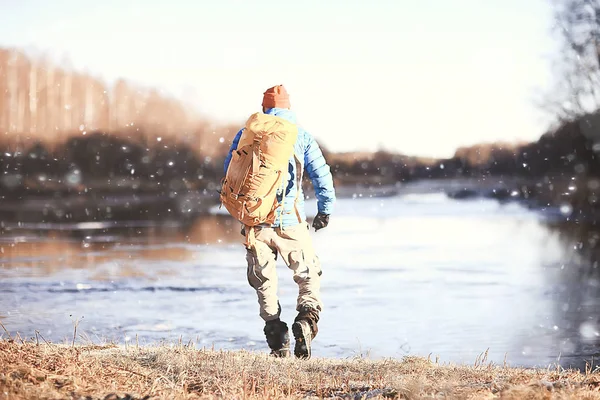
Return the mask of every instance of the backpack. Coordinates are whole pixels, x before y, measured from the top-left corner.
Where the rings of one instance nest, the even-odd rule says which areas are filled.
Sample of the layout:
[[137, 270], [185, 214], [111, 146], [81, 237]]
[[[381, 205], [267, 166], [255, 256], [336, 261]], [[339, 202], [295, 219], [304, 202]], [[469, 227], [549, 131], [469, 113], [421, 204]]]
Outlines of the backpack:
[[225, 176], [222, 181], [220, 196], [221, 203], [233, 217], [251, 229], [246, 229], [247, 245], [252, 243], [251, 237], [255, 226], [262, 224], [271, 224], [275, 221], [277, 208], [283, 207], [283, 203], [279, 203], [277, 199], [278, 190], [287, 183], [289, 159], [294, 155], [294, 147], [298, 134], [298, 126], [277, 116], [260, 113], [255, 113], [249, 117], [246, 123], [236, 150], [232, 151], [232, 157]]

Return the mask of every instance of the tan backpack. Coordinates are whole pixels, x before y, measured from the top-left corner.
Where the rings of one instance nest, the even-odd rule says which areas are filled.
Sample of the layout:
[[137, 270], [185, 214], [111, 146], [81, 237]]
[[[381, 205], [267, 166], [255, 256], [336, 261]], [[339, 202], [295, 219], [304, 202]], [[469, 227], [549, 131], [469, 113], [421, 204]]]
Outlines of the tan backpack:
[[[252, 245], [253, 239], [254, 227], [261, 224], [271, 224], [275, 221], [277, 208], [284, 205], [277, 202], [277, 190], [287, 183], [289, 161], [294, 153], [294, 147], [298, 134], [298, 129], [297, 125], [278, 117], [261, 113], [255, 113], [248, 118], [236, 150], [232, 151], [232, 157], [226, 174], [223, 180], [220, 195], [221, 202], [232, 216], [251, 229], [246, 229], [247, 238], [246, 245]], [[297, 175], [301, 175], [300, 169]]]

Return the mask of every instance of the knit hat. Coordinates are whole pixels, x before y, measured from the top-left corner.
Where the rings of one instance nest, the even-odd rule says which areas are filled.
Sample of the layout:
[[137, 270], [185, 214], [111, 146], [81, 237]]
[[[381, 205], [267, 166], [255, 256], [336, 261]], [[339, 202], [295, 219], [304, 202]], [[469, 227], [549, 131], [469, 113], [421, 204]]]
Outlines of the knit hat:
[[264, 93], [262, 105], [264, 109], [277, 108], [285, 108], [289, 109], [290, 107], [289, 95], [283, 85], [277, 85], [266, 90]]

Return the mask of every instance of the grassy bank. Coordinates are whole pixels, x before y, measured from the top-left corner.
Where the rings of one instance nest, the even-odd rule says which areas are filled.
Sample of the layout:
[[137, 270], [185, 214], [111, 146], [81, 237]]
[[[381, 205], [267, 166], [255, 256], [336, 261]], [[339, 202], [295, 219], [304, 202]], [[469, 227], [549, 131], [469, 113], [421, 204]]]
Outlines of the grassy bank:
[[224, 352], [194, 349], [183, 345], [150, 347], [82, 346], [71, 347], [50, 344], [18, 343], [4, 340], [0, 342], [0, 399], [34, 398], [39, 399], [121, 399], [147, 398], [166, 399], [221, 398], [233, 399], [326, 398], [358, 399], [363, 398], [443, 398], [470, 399], [493, 398], [516, 399], [599, 399], [600, 374], [569, 371], [523, 369], [489, 365], [483, 360], [471, 366], [443, 365], [427, 359], [409, 357], [402, 360], [373, 361], [362, 359], [343, 360], [315, 359], [307, 362], [273, 359], [264, 354], [244, 352]]

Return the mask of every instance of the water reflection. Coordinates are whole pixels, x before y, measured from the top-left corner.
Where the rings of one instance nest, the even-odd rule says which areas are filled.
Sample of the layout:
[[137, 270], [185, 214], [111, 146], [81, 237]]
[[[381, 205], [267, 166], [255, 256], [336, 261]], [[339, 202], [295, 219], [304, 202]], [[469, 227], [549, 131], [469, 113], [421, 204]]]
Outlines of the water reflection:
[[[146, 223], [110, 224], [115, 226], [93, 229], [76, 229], [70, 228], [57, 230], [55, 225], [45, 230], [43, 224], [27, 229], [19, 228], [5, 229], [0, 238], [0, 268], [23, 267], [36, 268], [36, 274], [55, 272], [65, 268], [92, 268], [100, 264], [113, 260], [131, 260], [131, 264], [142, 265], [146, 260], [181, 261], [191, 260], [194, 253], [193, 247], [180, 245], [205, 245], [241, 243], [239, 224], [224, 215], [210, 215], [188, 221], [161, 223], [150, 226]], [[129, 270], [132, 266], [124, 265], [122, 274], [138, 274]]]
[[562, 249], [562, 259], [545, 266], [544, 271], [548, 296], [552, 297], [553, 311], [553, 319], [550, 323], [555, 332], [553, 336], [555, 351], [560, 354], [562, 365], [583, 368], [586, 362], [597, 366], [600, 353], [600, 272], [598, 265], [600, 258], [600, 226], [594, 223], [579, 223], [563, 221], [548, 223], [549, 232], [556, 237]]

